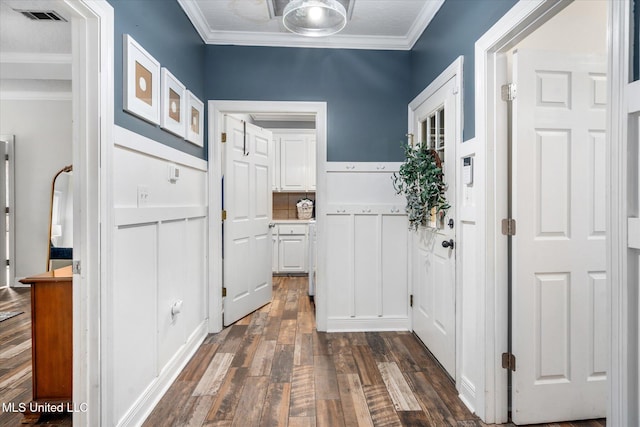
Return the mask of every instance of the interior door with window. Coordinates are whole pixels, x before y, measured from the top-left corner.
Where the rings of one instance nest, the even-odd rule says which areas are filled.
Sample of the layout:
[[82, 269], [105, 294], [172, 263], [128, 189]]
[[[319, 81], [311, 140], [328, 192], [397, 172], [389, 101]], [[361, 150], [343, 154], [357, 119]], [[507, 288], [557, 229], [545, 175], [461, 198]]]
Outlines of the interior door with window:
[[413, 328], [415, 333], [438, 360], [452, 378], [455, 378], [456, 345], [455, 302], [456, 289], [455, 272], [455, 230], [454, 226], [456, 175], [455, 143], [456, 139], [455, 121], [456, 115], [456, 99], [455, 95], [456, 79], [452, 78], [415, 110], [416, 121], [413, 128], [418, 131], [419, 144], [427, 144], [429, 148], [436, 151], [442, 163], [444, 180], [447, 185], [446, 200], [451, 205], [445, 217], [433, 214], [427, 227], [421, 227], [414, 237], [413, 264], [413, 292], [414, 296], [413, 317]]
[[513, 76], [517, 91], [513, 104], [512, 195], [513, 216], [516, 221], [516, 233], [512, 238], [512, 350], [516, 358], [516, 368], [512, 375], [512, 419], [517, 425], [605, 417], [607, 400], [608, 328], [606, 276], [606, 175], [605, 171], [606, 133], [606, 62], [604, 57], [521, 50], [514, 54]]
[[226, 212], [226, 218], [223, 223], [224, 283], [226, 294], [224, 301], [224, 326], [229, 325], [271, 301], [272, 293], [272, 230], [270, 226], [272, 217], [272, 174], [270, 170], [272, 159], [272, 136], [271, 132], [227, 115], [225, 119], [225, 131], [227, 136], [224, 177], [224, 208]]

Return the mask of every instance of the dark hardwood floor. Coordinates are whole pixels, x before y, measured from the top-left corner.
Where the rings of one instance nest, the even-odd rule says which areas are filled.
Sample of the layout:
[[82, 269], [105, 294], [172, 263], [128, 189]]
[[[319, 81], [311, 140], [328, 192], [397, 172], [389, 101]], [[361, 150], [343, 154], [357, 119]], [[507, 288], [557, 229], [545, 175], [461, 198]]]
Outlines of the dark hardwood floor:
[[[306, 293], [307, 279], [275, 277], [272, 302], [219, 333], [208, 337], [145, 422], [146, 427], [167, 426], [331, 426], [449, 426], [468, 427], [485, 425], [465, 407], [458, 397], [453, 383], [416, 338], [407, 332], [359, 333], [320, 333], [315, 330], [314, 307]], [[555, 427], [604, 426], [604, 420], [550, 424]]]
[[[251, 314], [219, 333], [208, 337], [145, 422], [145, 426], [331, 426], [454, 426], [461, 427], [484, 426], [459, 400], [452, 382], [412, 334], [404, 332], [319, 334], [315, 329], [314, 307], [306, 293], [306, 278], [274, 278], [274, 295], [272, 303]], [[0, 323], [0, 403], [28, 403], [31, 398], [31, 350], [30, 289], [0, 289], [0, 311], [25, 311], [22, 314]], [[56, 414], [43, 417], [37, 425], [71, 426], [71, 416]], [[0, 426], [20, 426], [22, 414], [0, 411]], [[570, 427], [605, 426], [604, 420], [551, 424], [547, 426]]]

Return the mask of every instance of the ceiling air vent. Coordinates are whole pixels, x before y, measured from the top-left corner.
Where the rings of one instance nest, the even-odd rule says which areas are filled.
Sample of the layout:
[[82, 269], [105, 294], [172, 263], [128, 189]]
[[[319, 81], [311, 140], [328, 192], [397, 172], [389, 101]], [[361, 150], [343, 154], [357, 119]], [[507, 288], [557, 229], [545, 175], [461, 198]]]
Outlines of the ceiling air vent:
[[60, 15], [54, 11], [42, 11], [40, 10], [36, 11], [32, 11], [18, 10], [16, 11], [22, 14], [28, 18], [33, 20], [44, 21], [54, 21], [67, 22], [67, 20]]

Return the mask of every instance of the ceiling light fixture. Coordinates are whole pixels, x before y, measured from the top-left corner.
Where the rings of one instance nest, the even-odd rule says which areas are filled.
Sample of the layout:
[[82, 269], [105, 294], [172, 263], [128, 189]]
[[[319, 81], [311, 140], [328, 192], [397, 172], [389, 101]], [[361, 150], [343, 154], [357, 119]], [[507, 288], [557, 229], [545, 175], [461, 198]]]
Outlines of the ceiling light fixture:
[[316, 37], [326, 36], [338, 33], [346, 26], [347, 16], [344, 6], [336, 0], [291, 0], [284, 9], [283, 14], [283, 24], [291, 32], [305, 36]]

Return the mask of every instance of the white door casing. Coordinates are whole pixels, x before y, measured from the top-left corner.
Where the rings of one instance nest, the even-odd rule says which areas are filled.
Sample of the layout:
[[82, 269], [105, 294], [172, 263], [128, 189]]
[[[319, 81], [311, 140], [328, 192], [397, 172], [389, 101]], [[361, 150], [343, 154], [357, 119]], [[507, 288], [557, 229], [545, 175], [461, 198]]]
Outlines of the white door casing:
[[518, 93], [513, 103], [512, 205], [516, 226], [512, 256], [512, 350], [517, 360], [512, 389], [512, 419], [516, 424], [549, 422], [604, 417], [606, 410], [607, 331], [605, 166], [606, 64], [604, 57], [532, 51], [520, 51], [514, 54], [513, 79]]
[[8, 154], [8, 144], [4, 139], [0, 139], [0, 222], [0, 287], [3, 287], [7, 285], [7, 277], [5, 263], [8, 259], [6, 250], [7, 246], [7, 239], [6, 214], [7, 202], [6, 204], [7, 192], [7, 181], [5, 178], [7, 174], [7, 163], [5, 159]]
[[272, 218], [272, 185], [271, 164], [272, 136], [271, 132], [227, 115], [225, 119], [225, 130], [227, 135], [224, 183], [224, 208], [228, 215], [223, 223], [224, 231], [224, 285], [228, 291], [224, 301], [224, 325], [227, 326], [271, 301], [272, 293], [272, 230], [269, 226]]
[[[412, 264], [412, 277], [414, 301], [413, 312], [413, 330], [453, 378], [456, 379], [456, 322], [455, 223], [456, 160], [455, 149], [458, 139], [456, 122], [457, 118], [457, 78], [453, 77], [447, 81], [414, 110], [414, 137], [418, 138], [420, 144], [426, 143], [422, 129], [427, 128], [426, 138], [430, 138], [429, 131], [435, 127], [436, 152], [438, 150], [443, 164], [444, 180], [447, 185], [446, 199], [451, 206], [444, 218], [435, 220], [429, 227], [422, 227], [413, 235]], [[439, 149], [443, 137], [444, 151]], [[445, 132], [440, 135], [441, 128]], [[448, 247], [444, 246], [445, 241]]]

